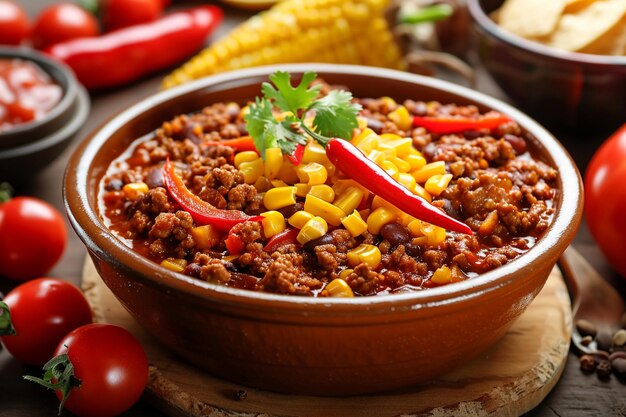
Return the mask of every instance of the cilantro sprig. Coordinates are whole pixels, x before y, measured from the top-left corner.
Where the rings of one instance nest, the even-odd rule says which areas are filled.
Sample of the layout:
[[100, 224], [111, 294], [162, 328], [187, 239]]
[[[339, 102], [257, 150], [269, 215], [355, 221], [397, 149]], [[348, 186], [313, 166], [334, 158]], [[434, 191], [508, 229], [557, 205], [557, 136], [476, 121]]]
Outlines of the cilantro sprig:
[[[306, 72], [297, 86], [292, 86], [290, 73], [282, 71], [277, 71], [269, 77], [272, 84], [265, 82], [262, 86], [263, 98], [257, 97], [254, 103], [249, 106], [249, 111], [245, 118], [247, 131], [253, 139], [256, 147], [263, 159], [265, 155], [265, 150], [272, 147], [279, 147], [284, 154], [292, 155], [298, 145], [304, 145], [308, 142], [307, 134], [324, 146], [334, 137], [338, 138], [349, 139], [354, 128], [358, 127], [357, 115], [361, 109], [360, 105], [352, 103], [352, 93], [342, 90], [334, 90], [322, 98], [318, 98], [321, 86], [317, 85], [311, 85], [317, 77], [316, 72]], [[273, 113], [274, 107], [289, 114], [282, 120], [277, 120]], [[316, 113], [311, 126], [305, 125], [304, 118], [311, 112]]]

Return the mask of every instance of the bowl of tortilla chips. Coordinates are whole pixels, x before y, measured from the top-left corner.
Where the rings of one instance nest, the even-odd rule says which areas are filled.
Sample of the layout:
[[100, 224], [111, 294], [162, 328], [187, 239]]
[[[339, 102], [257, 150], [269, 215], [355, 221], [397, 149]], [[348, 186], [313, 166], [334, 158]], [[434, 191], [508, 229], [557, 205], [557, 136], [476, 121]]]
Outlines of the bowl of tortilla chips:
[[474, 23], [479, 57], [485, 67], [504, 91], [518, 106], [548, 126], [578, 132], [611, 132], [626, 120], [626, 0], [467, 0], [467, 5]]

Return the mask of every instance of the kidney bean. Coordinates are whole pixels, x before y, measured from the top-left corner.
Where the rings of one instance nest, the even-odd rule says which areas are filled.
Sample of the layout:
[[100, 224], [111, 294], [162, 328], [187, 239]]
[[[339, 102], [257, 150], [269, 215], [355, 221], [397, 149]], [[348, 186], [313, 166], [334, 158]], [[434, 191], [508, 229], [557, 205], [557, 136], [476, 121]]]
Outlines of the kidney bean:
[[381, 227], [380, 232], [383, 238], [389, 242], [393, 247], [409, 242], [411, 239], [411, 235], [408, 229], [404, 226], [400, 224], [396, 223], [389, 223]]
[[146, 184], [150, 187], [148, 188], [164, 187], [163, 174], [163, 165], [158, 166], [149, 170], [146, 176]]
[[312, 240], [308, 242], [304, 245], [303, 246], [306, 250], [313, 251], [314, 251], [315, 247], [328, 244], [334, 244], [334, 240], [332, 236], [331, 235], [327, 233], [319, 238]]
[[518, 136], [510, 134], [505, 134], [503, 138], [506, 141], [510, 143], [517, 155], [518, 154], [522, 154], [526, 152], [527, 146], [526, 141], [522, 138]]
[[576, 327], [581, 336], [588, 336], [595, 337], [597, 333], [597, 330], [594, 324], [584, 319], [580, 319], [576, 321]]
[[617, 377], [622, 378], [626, 377], [626, 358], [616, 358], [611, 364], [613, 371]]
[[601, 331], [596, 335], [596, 339], [597, 347], [600, 350], [606, 351], [606, 352], [610, 351], [613, 345], [613, 338], [612, 336], [609, 332]]
[[594, 371], [596, 367], [596, 363], [595, 358], [591, 355], [583, 355], [579, 358], [581, 370], [585, 372], [589, 372], [590, 373]]

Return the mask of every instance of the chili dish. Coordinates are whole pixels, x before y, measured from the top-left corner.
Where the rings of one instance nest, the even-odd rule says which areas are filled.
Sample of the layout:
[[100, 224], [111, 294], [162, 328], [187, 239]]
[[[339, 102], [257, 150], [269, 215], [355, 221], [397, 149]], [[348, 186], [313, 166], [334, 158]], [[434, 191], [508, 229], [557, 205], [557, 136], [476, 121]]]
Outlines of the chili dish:
[[[321, 140], [313, 127], [324, 124], [315, 118], [315, 103], [304, 111], [285, 112], [277, 98], [268, 109], [260, 101], [215, 103], [194, 114], [178, 115], [147, 136], [135, 140], [109, 167], [99, 186], [99, 210], [108, 228], [137, 252], [169, 269], [203, 280], [243, 289], [293, 295], [325, 297], [371, 296], [416, 291], [466, 280], [503, 265], [528, 251], [551, 224], [558, 191], [556, 169], [532, 156], [519, 124], [498, 112], [482, 112], [476, 107], [416, 99], [398, 103], [389, 97], [357, 98], [347, 96], [356, 121], [345, 139]], [[277, 130], [293, 144], [261, 147], [251, 114], [263, 111], [270, 115]], [[346, 91], [316, 79], [309, 90], [328, 103]], [[263, 85], [266, 98], [272, 92]]]

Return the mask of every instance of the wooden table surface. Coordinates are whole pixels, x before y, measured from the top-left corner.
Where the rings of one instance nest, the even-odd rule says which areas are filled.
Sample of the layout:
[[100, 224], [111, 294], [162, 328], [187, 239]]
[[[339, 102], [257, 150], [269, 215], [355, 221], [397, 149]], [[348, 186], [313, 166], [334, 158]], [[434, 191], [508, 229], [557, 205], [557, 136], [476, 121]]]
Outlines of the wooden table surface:
[[[570, 353], [566, 368], [558, 384], [546, 399], [527, 416], [626, 416], [626, 385], [613, 377], [610, 381], [602, 381], [594, 375], [583, 374], [579, 368], [577, 357]], [[69, 149], [54, 162], [26, 188], [19, 190], [20, 194], [38, 196], [63, 211], [61, 184], [66, 161], [79, 141], [108, 118], [118, 113], [143, 98], [156, 92], [163, 74], [156, 75], [126, 87], [91, 96], [91, 111], [87, 122]], [[37, 375], [38, 369], [23, 366], [11, 358], [5, 350], [0, 355], [0, 416], [11, 417], [55, 416], [58, 404], [53, 394], [33, 384], [23, 381], [21, 376], [28, 373]], [[574, 245], [606, 279], [616, 286], [626, 299], [626, 280], [620, 279], [610, 268], [583, 223], [577, 235]], [[48, 275], [66, 279], [78, 284], [86, 250], [68, 224], [69, 234], [68, 243], [63, 258]], [[553, 132], [565, 145], [574, 158], [583, 173], [591, 155], [601, 142], [601, 137], [574, 137], [568, 134]], [[225, 21], [213, 37], [220, 37], [236, 24], [246, 18], [251, 13], [225, 7]], [[472, 59], [478, 71], [477, 89], [502, 99], [507, 99], [489, 77], [480, 68]], [[123, 416], [130, 417], [164, 417], [164, 415], [141, 400]], [[26, 9], [32, 17], [47, 4], [54, 3], [54, 0], [18, 0]], [[0, 289], [5, 293], [11, 289], [11, 284], [3, 280], [0, 284]], [[177, 5], [190, 5], [178, 1]]]

